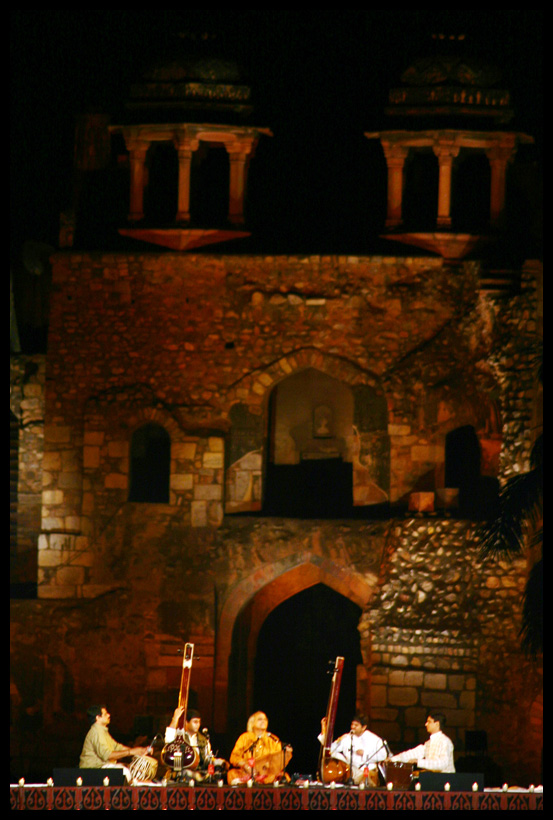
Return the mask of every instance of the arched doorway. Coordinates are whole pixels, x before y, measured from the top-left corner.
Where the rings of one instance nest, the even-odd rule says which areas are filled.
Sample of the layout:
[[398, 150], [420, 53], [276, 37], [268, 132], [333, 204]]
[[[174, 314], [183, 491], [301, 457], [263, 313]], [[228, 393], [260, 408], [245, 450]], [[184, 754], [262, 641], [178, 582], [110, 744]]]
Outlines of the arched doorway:
[[270, 719], [269, 729], [294, 747], [294, 757], [287, 770], [307, 774], [316, 774], [320, 745], [317, 740], [321, 719], [326, 712], [334, 659], [341, 654], [345, 659], [337, 716], [335, 735], [347, 731], [356, 706], [357, 666], [362, 663], [359, 634], [357, 628], [362, 608], [323, 583], [318, 583], [290, 597], [271, 611], [260, 628], [256, 646], [249, 650], [255, 657], [244, 657], [252, 608], [247, 607], [237, 620], [233, 636], [233, 657], [242, 659], [235, 667], [234, 681], [235, 697], [247, 690], [246, 674], [248, 667], [253, 671], [253, 682], [248, 697], [248, 714], [258, 709], [265, 711]]
[[307, 368], [293, 374], [278, 384], [272, 392], [269, 404], [269, 443], [266, 467], [264, 513], [268, 515], [307, 518], [346, 517], [351, 512], [353, 503], [353, 487], [351, 433], [354, 417], [354, 397], [349, 386], [315, 368]]

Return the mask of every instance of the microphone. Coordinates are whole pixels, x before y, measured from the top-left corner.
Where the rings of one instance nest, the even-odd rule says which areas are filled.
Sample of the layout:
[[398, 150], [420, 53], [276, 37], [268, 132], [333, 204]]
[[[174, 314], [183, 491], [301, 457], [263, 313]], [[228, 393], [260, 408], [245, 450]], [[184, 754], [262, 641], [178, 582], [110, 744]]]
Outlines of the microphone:
[[383, 740], [384, 747], [389, 758], [390, 757], [392, 756], [392, 753], [388, 744], [386, 740]]

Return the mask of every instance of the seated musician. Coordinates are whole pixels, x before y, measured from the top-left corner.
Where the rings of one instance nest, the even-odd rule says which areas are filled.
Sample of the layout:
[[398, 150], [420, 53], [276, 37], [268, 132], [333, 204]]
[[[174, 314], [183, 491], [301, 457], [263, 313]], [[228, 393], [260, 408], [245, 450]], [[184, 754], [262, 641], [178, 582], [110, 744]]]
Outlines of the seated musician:
[[[199, 757], [199, 761], [196, 770], [185, 770], [184, 774], [198, 780], [203, 780], [211, 762], [215, 766], [227, 767], [227, 763], [222, 759], [213, 757], [209, 739], [204, 732], [200, 732], [201, 722], [201, 716], [199, 711], [192, 709], [187, 709], [184, 727], [184, 739], [189, 745], [197, 750]], [[177, 707], [170, 723], [165, 732], [165, 742], [170, 743], [175, 740], [179, 721], [184, 711], [183, 707]]]
[[108, 729], [111, 716], [104, 705], [96, 705], [90, 707], [87, 711], [90, 727], [83, 744], [79, 764], [79, 768], [123, 768], [127, 782], [132, 783], [132, 776], [130, 770], [118, 761], [133, 756], [146, 754], [148, 750], [142, 747], [131, 747], [118, 743], [111, 735]]
[[[384, 741], [378, 736], [367, 729], [368, 720], [365, 716], [358, 714], [352, 718], [350, 732], [345, 734], [333, 741], [330, 748], [330, 756], [346, 763], [349, 768], [351, 760], [353, 768], [351, 775], [355, 783], [359, 784], [365, 777], [365, 769], [368, 769], [368, 775], [369, 785], [378, 786], [378, 772], [377, 763], [386, 759], [387, 755]], [[321, 733], [318, 738], [320, 742], [324, 743], [326, 724], [326, 717], [321, 720]]]
[[[292, 749], [288, 746], [283, 747], [278, 737], [268, 732], [268, 720], [266, 715], [259, 711], [251, 715], [247, 723], [247, 731], [239, 736], [230, 757], [231, 768], [227, 774], [228, 783], [232, 785], [253, 779], [257, 782], [272, 783], [280, 776], [291, 757]], [[285, 779], [290, 780], [289, 776], [285, 774]]]
[[436, 712], [430, 712], [426, 720], [425, 726], [430, 736], [426, 742], [392, 757], [391, 761], [414, 763], [416, 768], [436, 772], [455, 773], [454, 759], [454, 745], [450, 738], [443, 733], [442, 729], [445, 725], [446, 719], [442, 713]]

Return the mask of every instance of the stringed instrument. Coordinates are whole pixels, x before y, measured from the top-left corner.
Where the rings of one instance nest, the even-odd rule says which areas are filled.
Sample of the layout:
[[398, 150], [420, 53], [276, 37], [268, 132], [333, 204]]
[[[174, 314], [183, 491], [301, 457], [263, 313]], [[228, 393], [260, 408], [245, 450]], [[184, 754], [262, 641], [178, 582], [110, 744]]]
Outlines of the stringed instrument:
[[331, 687], [328, 703], [319, 763], [319, 776], [322, 783], [345, 783], [350, 773], [349, 768], [345, 762], [331, 757], [330, 751], [332, 743], [338, 700], [344, 662], [343, 657], [337, 655], [332, 678]]
[[289, 747], [285, 747], [282, 751], [275, 751], [253, 759], [253, 772], [246, 772], [236, 769], [232, 769], [228, 775], [228, 782], [232, 785], [239, 783], [245, 783], [251, 779], [258, 783], [272, 783], [283, 776], [286, 777], [284, 770], [292, 757], [292, 751]]
[[183, 711], [179, 718], [175, 738], [172, 742], [165, 744], [161, 754], [162, 761], [170, 768], [176, 772], [186, 769], [196, 769], [199, 762], [199, 754], [198, 749], [190, 745], [185, 738], [185, 725], [192, 664], [194, 653], [194, 644], [186, 643], [184, 648], [181, 680], [178, 705]]

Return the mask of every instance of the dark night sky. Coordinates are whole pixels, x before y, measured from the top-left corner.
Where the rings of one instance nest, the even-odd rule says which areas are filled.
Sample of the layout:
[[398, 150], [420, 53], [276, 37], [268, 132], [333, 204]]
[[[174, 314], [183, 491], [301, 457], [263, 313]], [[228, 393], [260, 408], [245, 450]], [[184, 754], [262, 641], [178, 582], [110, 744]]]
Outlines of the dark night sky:
[[[141, 67], [169, 48], [176, 31], [209, 32], [216, 36], [217, 51], [232, 53], [245, 68], [253, 89], [255, 106], [254, 125], [272, 128], [271, 146], [259, 154], [259, 167], [271, 168], [265, 179], [267, 210], [264, 216], [280, 226], [290, 242], [289, 252], [366, 252], [366, 248], [357, 247], [360, 223], [377, 225], [370, 169], [374, 149], [362, 132], [380, 129], [388, 91], [411, 61], [432, 51], [432, 34], [466, 34], [465, 48], [500, 68], [518, 117], [512, 126], [535, 136], [541, 149], [542, 107], [542, 11], [373, 11], [351, 10], [279, 11], [51, 11], [19, 10], [11, 12], [11, 207], [12, 249], [26, 238], [56, 244], [60, 209], [66, 205], [70, 186], [75, 114], [94, 106], [112, 113], [114, 122], [132, 80], [139, 75]], [[307, 247], [299, 248], [303, 236]], [[382, 201], [382, 189], [375, 193]]]

